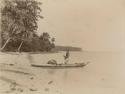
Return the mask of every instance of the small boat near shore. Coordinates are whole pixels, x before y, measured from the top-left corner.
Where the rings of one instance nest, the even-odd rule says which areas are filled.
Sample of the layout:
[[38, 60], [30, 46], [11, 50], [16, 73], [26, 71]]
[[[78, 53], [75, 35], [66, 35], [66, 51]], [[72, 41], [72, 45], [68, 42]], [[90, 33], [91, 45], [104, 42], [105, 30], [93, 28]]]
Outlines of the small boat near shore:
[[31, 64], [32, 67], [36, 67], [47, 68], [77, 68], [86, 66], [88, 63], [74, 63], [72, 64], [45, 64], [41, 65], [43, 64], [39, 65], [35, 64]]

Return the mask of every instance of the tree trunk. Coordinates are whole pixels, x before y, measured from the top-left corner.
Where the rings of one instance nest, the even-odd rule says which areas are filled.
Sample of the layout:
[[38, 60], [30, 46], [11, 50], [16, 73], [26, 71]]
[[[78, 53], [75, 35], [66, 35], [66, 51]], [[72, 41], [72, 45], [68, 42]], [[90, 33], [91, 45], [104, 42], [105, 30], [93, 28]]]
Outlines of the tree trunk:
[[5, 48], [8, 42], [9, 42], [11, 38], [8, 38], [6, 42], [4, 44], [1, 49], [1, 51]]
[[19, 52], [22, 46], [23, 42], [23, 40], [18, 48], [18, 52]]

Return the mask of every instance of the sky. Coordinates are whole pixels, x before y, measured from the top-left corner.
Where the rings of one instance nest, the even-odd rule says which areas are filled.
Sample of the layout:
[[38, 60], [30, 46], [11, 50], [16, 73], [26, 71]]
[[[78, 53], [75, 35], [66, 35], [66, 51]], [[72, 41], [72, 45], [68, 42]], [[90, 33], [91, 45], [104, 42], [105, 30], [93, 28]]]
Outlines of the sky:
[[56, 38], [56, 42], [54, 42], [58, 45], [66, 45], [71, 46], [82, 47], [84, 51], [85, 50], [91, 50], [96, 51], [94, 50], [105, 51], [123, 51], [125, 47], [125, 1], [123, 0], [42, 0], [43, 3], [41, 7], [42, 7], [42, 14], [44, 17], [44, 19], [40, 20], [39, 23], [38, 33], [40, 34], [43, 32], [49, 32], [51, 36]]

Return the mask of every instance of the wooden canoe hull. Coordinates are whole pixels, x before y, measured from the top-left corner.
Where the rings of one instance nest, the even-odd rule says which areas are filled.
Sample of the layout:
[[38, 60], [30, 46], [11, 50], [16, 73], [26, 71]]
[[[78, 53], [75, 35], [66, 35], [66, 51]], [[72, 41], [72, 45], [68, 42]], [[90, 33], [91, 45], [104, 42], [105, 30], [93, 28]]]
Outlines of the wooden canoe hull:
[[32, 67], [36, 67], [49, 68], [72, 68], [79, 67], [83, 67], [87, 64], [83, 63], [76, 63], [72, 64], [49, 64], [39, 65], [31, 64]]

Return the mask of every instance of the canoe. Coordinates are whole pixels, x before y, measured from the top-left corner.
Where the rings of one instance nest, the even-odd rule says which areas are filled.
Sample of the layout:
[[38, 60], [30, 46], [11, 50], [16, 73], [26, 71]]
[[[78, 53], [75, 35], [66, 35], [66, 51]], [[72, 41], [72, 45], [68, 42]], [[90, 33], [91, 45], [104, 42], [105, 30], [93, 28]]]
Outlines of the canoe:
[[44, 65], [31, 64], [32, 67], [36, 67], [49, 68], [69, 68], [82, 67], [86, 66], [88, 63], [84, 64], [86, 63], [74, 63], [72, 64], [42, 64]]

